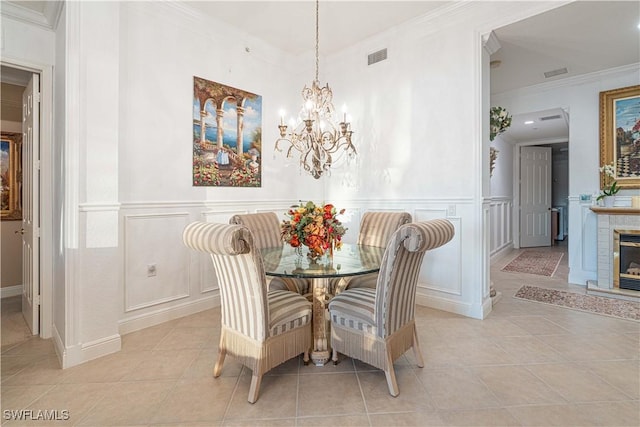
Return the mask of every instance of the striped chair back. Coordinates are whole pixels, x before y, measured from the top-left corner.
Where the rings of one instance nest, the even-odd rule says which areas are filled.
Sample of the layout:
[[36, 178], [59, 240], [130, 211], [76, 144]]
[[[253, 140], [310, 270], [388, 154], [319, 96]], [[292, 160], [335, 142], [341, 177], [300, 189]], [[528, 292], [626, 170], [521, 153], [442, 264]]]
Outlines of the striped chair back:
[[257, 341], [263, 341], [268, 337], [269, 314], [267, 306], [267, 293], [266, 278], [262, 259], [255, 247], [251, 233], [245, 226], [198, 222], [193, 222], [186, 227], [183, 233], [183, 241], [187, 247], [210, 254], [220, 287], [222, 323], [229, 328], [239, 332]]
[[410, 214], [406, 212], [365, 212], [362, 217], [357, 243], [361, 245], [375, 246], [385, 248], [391, 236], [400, 226], [411, 222], [412, 218]]
[[234, 215], [229, 222], [231, 224], [243, 225], [250, 229], [254, 238], [255, 246], [259, 249], [281, 246], [283, 243], [281, 236], [281, 227], [276, 213], [272, 212], [263, 212], [265, 213], [245, 214]]
[[376, 285], [375, 308], [375, 318], [378, 337], [384, 338], [389, 336], [415, 318], [415, 300], [418, 277], [423, 259], [426, 251], [443, 245], [453, 238], [455, 231], [453, 225], [447, 220], [441, 219], [427, 221], [402, 225], [392, 236], [384, 253]]

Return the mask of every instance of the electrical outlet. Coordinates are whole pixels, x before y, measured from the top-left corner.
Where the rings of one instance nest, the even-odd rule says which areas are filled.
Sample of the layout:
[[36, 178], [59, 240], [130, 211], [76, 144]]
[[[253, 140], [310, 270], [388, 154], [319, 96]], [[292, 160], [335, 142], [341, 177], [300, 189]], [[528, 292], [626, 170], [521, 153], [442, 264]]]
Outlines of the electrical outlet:
[[447, 214], [449, 216], [455, 216], [456, 214], [456, 205], [448, 205]]
[[148, 264], [147, 267], [147, 277], [153, 277], [157, 275], [157, 268], [156, 264]]

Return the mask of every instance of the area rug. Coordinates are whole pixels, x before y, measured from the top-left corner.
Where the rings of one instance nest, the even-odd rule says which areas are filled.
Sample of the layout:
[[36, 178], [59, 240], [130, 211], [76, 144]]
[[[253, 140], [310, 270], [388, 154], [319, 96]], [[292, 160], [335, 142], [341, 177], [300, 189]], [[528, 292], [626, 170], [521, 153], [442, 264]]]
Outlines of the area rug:
[[640, 303], [623, 300], [576, 293], [543, 288], [526, 285], [520, 288], [513, 297], [515, 298], [559, 306], [572, 309], [630, 320], [640, 321]]
[[548, 276], [553, 276], [558, 266], [563, 255], [564, 254], [561, 252], [537, 251], [533, 250], [525, 250], [513, 260], [504, 267], [503, 266], [502, 271], [524, 273]]

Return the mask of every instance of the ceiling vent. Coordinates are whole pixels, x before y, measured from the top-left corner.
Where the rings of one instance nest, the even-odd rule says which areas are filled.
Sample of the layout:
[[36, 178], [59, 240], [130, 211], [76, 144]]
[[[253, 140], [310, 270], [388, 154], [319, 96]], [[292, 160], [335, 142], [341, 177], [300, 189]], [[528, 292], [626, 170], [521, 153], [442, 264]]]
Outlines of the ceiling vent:
[[545, 79], [546, 78], [548, 78], [568, 73], [568, 72], [567, 68], [559, 68], [561, 69], [551, 70], [553, 71], [544, 72]]
[[387, 48], [383, 49], [375, 52], [368, 55], [368, 65], [371, 65], [382, 61], [387, 59]]
[[561, 115], [551, 115], [553, 116], [548, 116], [542, 117], [538, 120], [542, 121], [553, 120], [560, 119], [561, 117]]

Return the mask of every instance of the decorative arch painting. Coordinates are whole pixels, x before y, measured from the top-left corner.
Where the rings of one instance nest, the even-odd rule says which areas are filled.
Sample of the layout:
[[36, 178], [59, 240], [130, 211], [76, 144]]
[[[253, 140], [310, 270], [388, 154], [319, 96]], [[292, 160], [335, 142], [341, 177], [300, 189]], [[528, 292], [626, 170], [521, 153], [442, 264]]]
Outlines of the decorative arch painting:
[[261, 141], [262, 97], [256, 94], [194, 76], [193, 117], [193, 185], [211, 187], [261, 187], [262, 155]]

